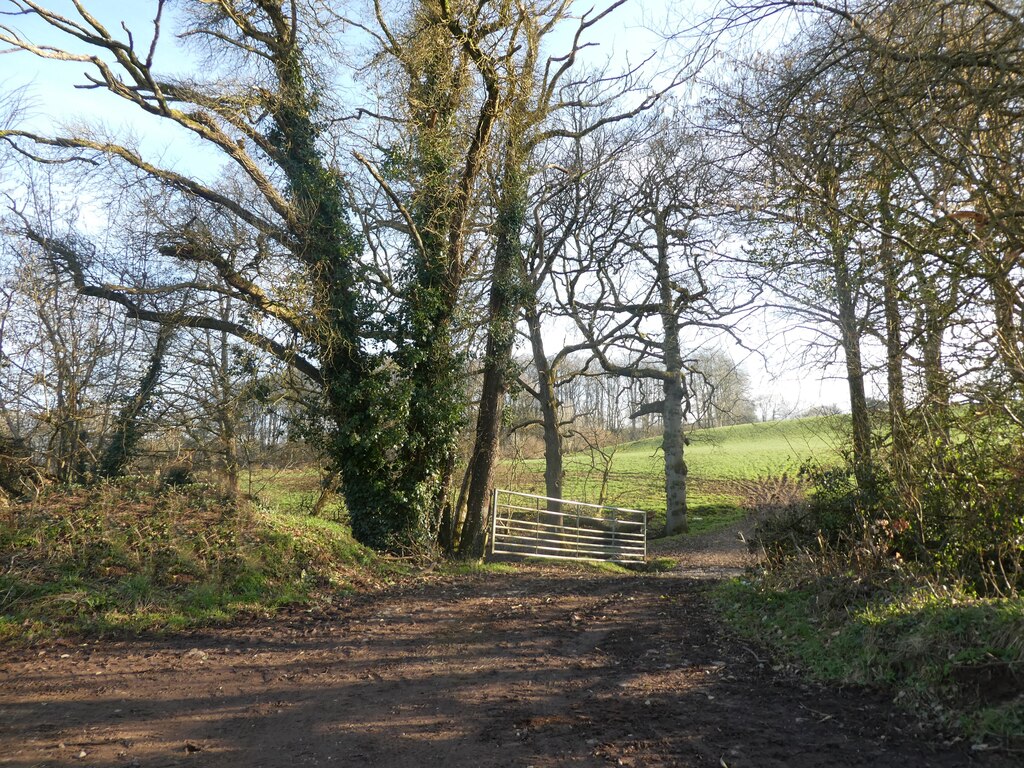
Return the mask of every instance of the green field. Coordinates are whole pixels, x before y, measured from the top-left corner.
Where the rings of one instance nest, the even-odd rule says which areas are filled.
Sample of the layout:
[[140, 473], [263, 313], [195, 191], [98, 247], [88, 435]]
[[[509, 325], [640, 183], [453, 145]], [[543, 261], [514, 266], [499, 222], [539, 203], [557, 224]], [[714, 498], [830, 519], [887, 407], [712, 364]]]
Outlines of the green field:
[[[316, 503], [320, 499], [322, 472], [315, 464], [288, 468], [269, 468], [257, 470], [244, 478], [241, 485], [243, 492], [256, 498], [269, 507], [282, 512], [299, 515], [309, 515], [314, 513]], [[317, 516], [330, 520], [342, 521], [347, 519], [344, 504], [339, 495], [333, 494], [328, 496]]]
[[[692, 529], [698, 531], [717, 526], [743, 515], [743, 507], [762, 502], [772, 502], [772, 494], [783, 495], [795, 492], [795, 476], [801, 464], [812, 458], [819, 463], [838, 462], [835, 424], [831, 419], [817, 418], [750, 424], [690, 432], [685, 457], [689, 471], [688, 495]], [[566, 460], [564, 497], [591, 503], [602, 503], [654, 512], [652, 526], [663, 524], [665, 505], [663, 454], [659, 437], [604, 448], [605, 458], [597, 453], [571, 455]], [[543, 459], [504, 463], [498, 477], [498, 484], [511, 490], [540, 494], [544, 492]]]
[[[750, 424], [689, 432], [685, 458], [689, 469], [688, 499], [692, 531], [698, 532], [723, 525], [742, 516], [746, 507], [783, 500], [799, 490], [795, 478], [800, 465], [812, 458], [819, 463], [838, 461], [836, 422], [829, 418], [817, 418]], [[660, 436], [603, 448], [605, 459], [597, 452], [572, 454], [565, 459], [566, 479], [564, 497], [590, 503], [602, 503], [652, 512], [651, 526], [655, 529], [664, 523], [665, 502], [663, 457]], [[319, 476], [314, 467], [257, 471], [243, 488], [274, 509], [295, 514], [309, 514], [319, 494]], [[544, 495], [544, 459], [504, 461], [497, 471], [496, 483], [500, 488]], [[343, 504], [334, 496], [320, 513], [323, 518], [344, 520]]]

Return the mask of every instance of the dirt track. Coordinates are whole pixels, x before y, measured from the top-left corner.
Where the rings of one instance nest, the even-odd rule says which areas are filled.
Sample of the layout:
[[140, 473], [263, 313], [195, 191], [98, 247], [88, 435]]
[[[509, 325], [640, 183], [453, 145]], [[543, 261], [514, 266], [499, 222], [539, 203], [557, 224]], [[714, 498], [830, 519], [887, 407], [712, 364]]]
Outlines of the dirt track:
[[820, 688], [774, 668], [763, 652], [722, 634], [704, 600], [708, 580], [742, 565], [734, 532], [692, 548], [681, 570], [660, 576], [625, 577], [530, 566], [516, 576], [481, 576], [342, 601], [327, 613], [296, 612], [265, 623], [209, 631], [171, 639], [55, 645], [20, 652], [0, 663], [0, 766], [472, 766], [759, 766], [1018, 766], [1013, 756], [971, 751], [967, 745], [944, 746], [934, 734], [920, 733], [880, 695]]

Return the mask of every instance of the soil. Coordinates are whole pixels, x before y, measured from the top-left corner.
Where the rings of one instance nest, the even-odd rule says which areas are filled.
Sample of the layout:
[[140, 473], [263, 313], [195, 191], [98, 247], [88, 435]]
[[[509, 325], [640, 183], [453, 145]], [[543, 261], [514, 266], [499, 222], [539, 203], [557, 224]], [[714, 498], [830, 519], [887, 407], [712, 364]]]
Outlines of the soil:
[[432, 580], [371, 595], [342, 598], [326, 609], [292, 611], [268, 620], [157, 639], [62, 641], [6, 653], [0, 665], [0, 766], [473, 766], [712, 766], [716, 768], [833, 766], [1019, 766], [1019, 756], [950, 742], [916, 724], [877, 692], [823, 687], [805, 680], [758, 648], [732, 638], [716, 620], [705, 599], [710, 582], [743, 569], [746, 551], [735, 529], [684, 544], [663, 544], [655, 554], [676, 554], [684, 565], [669, 573], [625, 576], [563, 566], [522, 565], [517, 572]]

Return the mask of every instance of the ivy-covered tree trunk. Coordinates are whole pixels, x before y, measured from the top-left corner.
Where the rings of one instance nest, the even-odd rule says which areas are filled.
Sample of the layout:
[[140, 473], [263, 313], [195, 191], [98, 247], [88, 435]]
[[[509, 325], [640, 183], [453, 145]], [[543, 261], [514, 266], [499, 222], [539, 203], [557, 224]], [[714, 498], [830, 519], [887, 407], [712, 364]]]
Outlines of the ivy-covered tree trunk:
[[[416, 519], [411, 521], [425, 543], [430, 532], [439, 530], [455, 468], [457, 437], [465, 417], [467, 392], [464, 380], [465, 358], [456, 348], [457, 321], [467, 262], [466, 246], [475, 205], [475, 189], [497, 115], [499, 95], [495, 77], [486, 77], [489, 61], [471, 34], [462, 29], [456, 10], [436, 0], [420, 0], [415, 4], [413, 34], [397, 52], [408, 75], [406, 99], [409, 117], [409, 153], [405, 170], [412, 192], [409, 205], [414, 253], [403, 326], [405, 335], [395, 356], [408, 383], [405, 434], [398, 450], [404, 472], [395, 485]], [[480, 99], [473, 91], [470, 61], [486, 79]], [[476, 128], [466, 135], [467, 117]]]
[[527, 186], [521, 154], [512, 137], [507, 148], [495, 227], [495, 249], [488, 312], [488, 331], [481, 396], [479, 406], [466, 518], [461, 535], [459, 554], [463, 557], [479, 557], [483, 555], [488, 506], [498, 452], [504, 402], [511, 374], [515, 327], [522, 304], [522, 286], [523, 274], [521, 233], [525, 218]]
[[[33, 3], [22, 15], [35, 17], [56, 34], [76, 36], [89, 55], [31, 42], [9, 26], [0, 32], [7, 44], [38, 56], [86, 63], [88, 83], [194, 137], [221, 159], [240, 182], [237, 190], [162, 166], [135, 147], [73, 131], [55, 136], [0, 125], [0, 140], [33, 147], [25, 156], [52, 153], [54, 162], [101, 159], [125, 167], [166, 190], [183, 215], [169, 225], [156, 252], [204, 278], [186, 288], [172, 284], [150, 285], [155, 275], [131, 275], [138, 286], [110, 285], [89, 270], [88, 251], [76, 239], [47, 231], [27, 235], [64, 264], [79, 293], [120, 304], [133, 319], [232, 334], [292, 368], [322, 390], [322, 410], [313, 417], [324, 429], [317, 437], [339, 475], [356, 539], [377, 549], [401, 549], [424, 540], [440, 509], [453, 472], [455, 436], [465, 413], [461, 359], [454, 351], [478, 178], [485, 161], [504, 86], [496, 59], [513, 60], [517, 48], [504, 48], [503, 24], [515, 35], [517, 12], [506, 7], [413, 0], [409, 27], [396, 37], [379, 17], [387, 54], [398, 64], [399, 87], [408, 88], [410, 111], [387, 173], [403, 177], [403, 162], [411, 169], [389, 193], [405, 215], [410, 248], [395, 259], [394, 307], [384, 317], [373, 301], [361, 240], [354, 231], [347, 186], [334, 162], [339, 148], [327, 132], [317, 95], [336, 75], [303, 49], [325, 32], [319, 11], [302, 3], [267, 0], [245, 3], [213, 0], [189, 5], [180, 15], [184, 36], [209, 46], [212, 70], [187, 79], [162, 77], [155, 67], [163, 4], [156, 9], [149, 50], [138, 50], [130, 34], [119, 40], [78, 2], [70, 13], [77, 21]], [[208, 223], [222, 218], [244, 242], [247, 258], [237, 265], [224, 258], [226, 242]], [[76, 421], [70, 420], [53, 453], [81, 452], [82, 435]], [[207, 310], [226, 295], [245, 304], [244, 311], [226, 320]], [[267, 285], [283, 264], [291, 286]], [[228, 63], [239, 68], [230, 78], [218, 78]]]
[[303, 252], [315, 279], [314, 301], [323, 384], [334, 432], [330, 445], [334, 467], [338, 470], [355, 538], [375, 548], [395, 551], [424, 544], [439, 515], [454, 467], [456, 438], [464, 409], [461, 361], [454, 348], [454, 324], [461, 293], [465, 239], [473, 189], [497, 109], [497, 90], [490, 89], [478, 115], [478, 127], [462, 158], [462, 170], [453, 184], [452, 170], [457, 151], [449, 134], [464, 82], [449, 70], [459, 65], [448, 55], [454, 42], [444, 19], [444, 9], [425, 1], [430, 28], [450, 44], [409, 51], [410, 102], [413, 135], [410, 177], [414, 191], [410, 206], [419, 239], [403, 286], [404, 312], [398, 321], [393, 358], [373, 353], [362, 345], [372, 312], [360, 294], [358, 271], [360, 247], [350, 224], [342, 182], [323, 162], [316, 147], [315, 100], [302, 82], [299, 63], [278, 68], [283, 92], [295, 95], [275, 111], [276, 145], [282, 154], [297, 212], [302, 213]]
[[378, 549], [394, 549], [417, 535], [422, 509], [403, 494], [403, 484], [395, 481], [406, 476], [406, 468], [397, 460], [394, 447], [401, 443], [401, 437], [395, 433], [393, 411], [397, 404], [394, 382], [376, 366], [376, 361], [361, 345], [368, 310], [360, 296], [357, 273], [361, 244], [353, 232], [341, 180], [324, 162], [317, 146], [318, 132], [313, 118], [318, 104], [304, 81], [301, 56], [293, 36], [290, 41], [277, 41], [282, 47], [274, 59], [280, 94], [272, 112], [274, 127], [269, 137], [280, 165], [287, 175], [295, 220], [291, 225], [302, 240], [301, 256], [308, 268], [312, 285], [312, 304], [315, 326], [311, 333], [318, 353], [325, 402], [332, 432], [326, 443], [332, 466], [340, 473], [342, 490], [349, 512], [354, 536], [363, 543]]
[[150, 403], [162, 370], [167, 349], [173, 336], [174, 328], [170, 326], [161, 326], [158, 330], [154, 346], [147, 369], [134, 396], [128, 402], [118, 415], [110, 438], [98, 463], [97, 473], [100, 477], [109, 478], [119, 477], [135, 453], [137, 445], [144, 433], [140, 420]]
[[456, 457], [457, 435], [465, 412], [464, 361], [456, 352], [453, 337], [455, 301], [443, 284], [428, 278], [418, 284], [424, 302], [413, 306], [412, 313], [423, 313], [413, 321], [415, 342], [403, 359], [409, 371], [411, 388], [405, 437], [400, 454], [404, 473], [396, 481], [398, 491], [409, 508], [408, 529], [417, 533], [416, 539], [425, 544], [429, 535], [440, 523], [439, 518], [449, 490]]

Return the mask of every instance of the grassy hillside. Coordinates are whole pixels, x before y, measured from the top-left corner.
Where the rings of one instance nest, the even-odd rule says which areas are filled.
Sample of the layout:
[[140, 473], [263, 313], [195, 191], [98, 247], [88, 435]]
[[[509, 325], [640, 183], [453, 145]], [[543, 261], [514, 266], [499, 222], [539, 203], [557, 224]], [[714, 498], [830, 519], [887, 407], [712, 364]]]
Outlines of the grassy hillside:
[[[793, 478], [802, 463], [810, 459], [823, 463], [837, 461], [835, 422], [828, 418], [816, 418], [742, 425], [690, 432], [686, 455], [690, 483], [689, 494], [692, 528], [697, 531], [723, 524], [742, 515], [742, 505], [761, 499], [760, 495], [778, 486], [781, 477]], [[604, 448], [606, 458], [595, 453], [572, 455], [566, 459], [565, 496], [573, 499], [647, 510], [655, 513], [654, 525], [662, 524], [665, 505], [663, 457], [659, 437]], [[543, 459], [506, 463], [499, 474], [498, 484], [513, 490], [544, 494]]]

